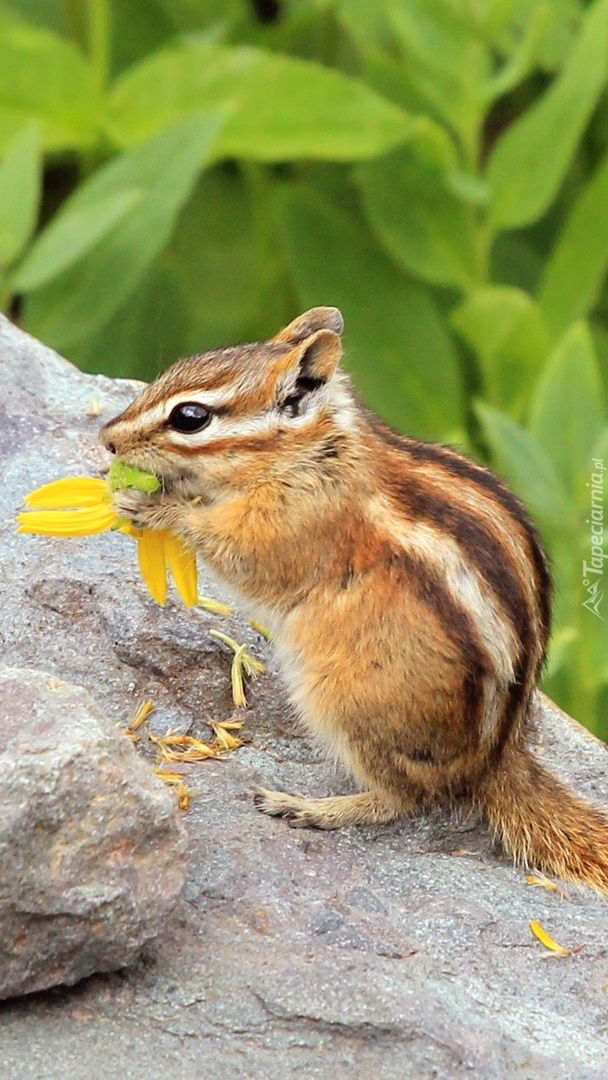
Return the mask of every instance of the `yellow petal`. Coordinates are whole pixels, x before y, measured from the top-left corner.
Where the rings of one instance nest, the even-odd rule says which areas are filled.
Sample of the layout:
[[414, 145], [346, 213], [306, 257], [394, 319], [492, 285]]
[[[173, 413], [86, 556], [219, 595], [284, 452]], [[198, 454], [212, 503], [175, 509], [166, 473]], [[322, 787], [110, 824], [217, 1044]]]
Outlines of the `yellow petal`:
[[571, 955], [572, 951], [558, 944], [536, 920], [530, 921], [530, 929], [533, 934], [541, 943], [544, 947], [558, 955], [563, 957]]
[[144, 534], [144, 530], [136, 528], [130, 523], [117, 518], [116, 530], [125, 534], [137, 540], [141, 540]]
[[148, 530], [144, 530], [141, 537], [138, 541], [138, 561], [141, 574], [153, 598], [159, 605], [164, 606], [166, 602], [167, 590], [164, 533]]
[[55, 481], [43, 486], [28, 494], [25, 498], [26, 505], [40, 509], [60, 509], [70, 507], [82, 507], [93, 506], [103, 501], [109, 501], [109, 493], [107, 484], [105, 480], [86, 477], [74, 477]]
[[191, 607], [197, 602], [198, 596], [196, 559], [194, 553], [177, 537], [170, 533], [164, 533], [165, 543], [165, 558], [175, 585], [180, 596], [186, 606]]
[[115, 511], [109, 503], [100, 503], [96, 505], [74, 510], [41, 510], [17, 514], [18, 532], [53, 536], [76, 537], [99, 533], [111, 528], [116, 521]]

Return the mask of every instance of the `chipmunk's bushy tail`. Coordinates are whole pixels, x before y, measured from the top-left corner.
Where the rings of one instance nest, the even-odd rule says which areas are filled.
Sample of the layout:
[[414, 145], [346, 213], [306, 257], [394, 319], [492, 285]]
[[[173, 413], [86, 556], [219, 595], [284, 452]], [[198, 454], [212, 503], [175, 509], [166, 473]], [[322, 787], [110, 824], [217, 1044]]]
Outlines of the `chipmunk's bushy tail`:
[[608, 814], [576, 796], [559, 780], [544, 769], [524, 746], [513, 744], [507, 746], [500, 764], [477, 794], [477, 798], [494, 833], [501, 841], [507, 853], [519, 863], [578, 884], [588, 885], [608, 896]]

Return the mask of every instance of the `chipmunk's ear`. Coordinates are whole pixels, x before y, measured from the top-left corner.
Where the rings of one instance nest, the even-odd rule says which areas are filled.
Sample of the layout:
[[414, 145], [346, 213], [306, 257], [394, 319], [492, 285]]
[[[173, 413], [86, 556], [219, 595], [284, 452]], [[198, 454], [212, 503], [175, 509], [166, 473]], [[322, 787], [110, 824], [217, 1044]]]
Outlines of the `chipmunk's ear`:
[[294, 320], [278, 333], [273, 340], [293, 344], [297, 344], [312, 336], [317, 330], [328, 330], [339, 336], [343, 333], [344, 321], [341, 313], [336, 307], [315, 307], [305, 312]]
[[275, 392], [279, 406], [291, 416], [299, 415], [308, 400], [332, 378], [342, 354], [342, 345], [339, 335], [331, 329], [318, 329], [294, 345], [286, 355], [282, 357], [275, 367], [277, 382]]
[[333, 374], [342, 354], [342, 347], [340, 338], [344, 325], [343, 317], [337, 308], [329, 307], [316, 307], [307, 311], [295, 319], [275, 336], [274, 341], [295, 346], [281, 366], [283, 370], [293, 372], [297, 368], [297, 379], [306, 389], [311, 390], [328, 381]]

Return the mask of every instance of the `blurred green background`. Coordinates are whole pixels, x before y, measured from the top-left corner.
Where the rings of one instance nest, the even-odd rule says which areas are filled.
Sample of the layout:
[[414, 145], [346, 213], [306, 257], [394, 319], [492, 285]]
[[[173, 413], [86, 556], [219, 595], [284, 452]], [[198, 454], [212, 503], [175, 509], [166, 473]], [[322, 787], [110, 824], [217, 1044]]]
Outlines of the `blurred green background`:
[[608, 464], [608, 426], [604, 398], [608, 361], [608, 0], [88, 0], [0, 0], [0, 302], [13, 319], [87, 370], [149, 378], [176, 357], [223, 344], [268, 337], [308, 305], [336, 304], [345, 312], [347, 364], [366, 400], [400, 431], [452, 442], [505, 475], [531, 508], [551, 553], [557, 585], [555, 627], [545, 690], [604, 739], [608, 737], [608, 598], [603, 599], [603, 463]]

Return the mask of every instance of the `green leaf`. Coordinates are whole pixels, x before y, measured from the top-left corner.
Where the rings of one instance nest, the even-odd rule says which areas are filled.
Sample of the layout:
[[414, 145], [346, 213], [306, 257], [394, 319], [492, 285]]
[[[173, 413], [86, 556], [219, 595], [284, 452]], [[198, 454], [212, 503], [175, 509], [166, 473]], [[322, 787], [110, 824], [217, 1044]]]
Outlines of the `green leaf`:
[[481, 105], [483, 90], [490, 73], [490, 53], [483, 35], [478, 29], [466, 5], [437, 0], [392, 0], [387, 6], [392, 28], [400, 42], [404, 60], [404, 76], [437, 115], [441, 117], [459, 133], [465, 143], [470, 144], [481, 119]]
[[566, 174], [582, 133], [600, 96], [608, 75], [608, 0], [596, 0], [584, 18], [581, 29], [568, 60], [559, 76], [541, 98], [507, 129], [491, 156], [487, 174], [492, 194], [490, 214], [492, 224], [498, 228], [513, 228], [528, 224], [538, 219], [551, 203]]
[[365, 209], [371, 224], [389, 253], [407, 270], [431, 283], [467, 287], [474, 281], [477, 270], [471, 217], [467, 207], [447, 188], [445, 172], [434, 163], [426, 161], [410, 146], [406, 146], [360, 168], [358, 174]]
[[41, 190], [41, 160], [37, 125], [28, 125], [9, 145], [0, 166], [0, 265], [8, 265], [18, 256], [35, 228], [38, 214]]
[[368, 0], [334, 0], [333, 6], [337, 19], [346, 27], [353, 38], [363, 50], [370, 48], [381, 51], [386, 51], [392, 43], [391, 39], [392, 35], [387, 12], [388, 5], [386, 0], [377, 0], [371, 5]]
[[546, 266], [539, 293], [539, 301], [551, 330], [558, 336], [573, 321], [588, 314], [596, 303], [608, 266], [608, 155], [606, 155], [590, 181], [578, 197], [564, 225], [554, 250]]
[[40, 122], [42, 145], [49, 150], [87, 147], [96, 140], [97, 105], [91, 68], [76, 47], [51, 32], [24, 25], [7, 25], [0, 22], [0, 153], [30, 120]]
[[484, 88], [483, 98], [489, 104], [514, 89], [529, 73], [533, 68], [538, 46], [552, 20], [552, 13], [546, 4], [538, 3], [531, 11], [516, 45], [511, 52], [508, 59], [499, 70], [491, 75]]
[[482, 425], [484, 433], [495, 457], [497, 467], [508, 479], [517, 493], [527, 505], [544, 533], [549, 537], [555, 531], [570, 531], [576, 529], [576, 514], [574, 504], [547, 453], [528, 431], [505, 414], [482, 402], [476, 402], [475, 411]]
[[584, 323], [577, 323], [568, 329], [552, 353], [533, 392], [530, 411], [529, 430], [551, 459], [567, 489], [573, 494], [580, 497], [591, 466], [591, 458], [605, 423], [602, 386], [590, 332]]
[[158, 51], [119, 79], [111, 96], [108, 113], [108, 128], [120, 144], [130, 146], [180, 119], [193, 110], [224, 108], [228, 116], [216, 148], [216, 155], [263, 161], [286, 161], [302, 158], [341, 161], [361, 160], [381, 153], [416, 133], [417, 123], [402, 109], [386, 101], [357, 80], [312, 62], [247, 47], [228, 48], [190, 39], [177, 46]]
[[76, 195], [67, 201], [38, 239], [12, 278], [12, 284], [15, 290], [28, 291], [40, 287], [82, 258], [131, 211], [144, 195], [143, 188], [129, 188], [100, 197], [97, 202], [90, 202], [85, 184]]
[[198, 174], [209, 159], [219, 127], [219, 117], [212, 115], [191, 115], [188, 119], [106, 165], [90, 178], [66, 205], [66, 211], [81, 212], [116, 194], [141, 189], [143, 193], [113, 229], [79, 261], [46, 286], [32, 294], [26, 309], [28, 327], [40, 337], [61, 349], [98, 331], [113, 315], [131, 294], [169, 240], [179, 211], [191, 192]]
[[346, 366], [355, 373], [356, 383], [366, 400], [397, 428], [428, 438], [446, 437], [463, 426], [459, 362], [440, 311], [428, 291], [410, 280], [373, 242], [362, 221], [339, 210], [312, 189], [285, 184], [280, 203], [280, 218], [288, 259], [301, 307], [336, 303], [345, 315]]
[[539, 307], [531, 297], [520, 289], [508, 286], [490, 285], [474, 290], [465, 302], [452, 313], [452, 323], [475, 352], [480, 362], [484, 380], [485, 393], [490, 402], [517, 416], [522, 414], [532, 381], [548, 352], [550, 341]]
[[184, 343], [190, 316], [184, 301], [181, 275], [173, 263], [168, 248], [154, 263], [109, 320], [96, 331], [74, 342], [70, 348], [70, 360], [86, 371], [103, 373], [112, 377], [127, 377], [148, 381], [176, 358], [198, 350], [188, 349]]
[[283, 317], [288, 321], [292, 309], [285, 310], [281, 299], [286, 277], [284, 260], [273, 220], [271, 200], [274, 182], [271, 172], [260, 166], [250, 165], [244, 170], [235, 170], [233, 166], [221, 165], [207, 171], [200, 179], [179, 221], [168, 252], [168, 257], [179, 275], [188, 309], [183, 329], [185, 352], [199, 352], [230, 341], [259, 340], [275, 332]]

